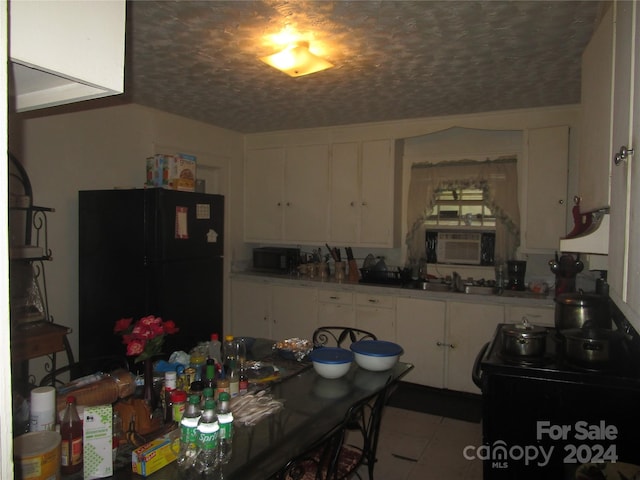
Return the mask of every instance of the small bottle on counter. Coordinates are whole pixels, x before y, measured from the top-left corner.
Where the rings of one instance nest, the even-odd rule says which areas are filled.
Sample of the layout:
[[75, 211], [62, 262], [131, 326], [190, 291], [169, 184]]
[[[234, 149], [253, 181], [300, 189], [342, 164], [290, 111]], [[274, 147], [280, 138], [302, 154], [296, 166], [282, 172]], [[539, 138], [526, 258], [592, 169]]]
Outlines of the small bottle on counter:
[[216, 400], [219, 399], [220, 394], [222, 393], [226, 393], [230, 395], [230, 384], [229, 379], [225, 377], [223, 372], [221, 372], [221, 376], [217, 381], [217, 386], [215, 392], [215, 396]]
[[164, 419], [165, 423], [169, 423], [173, 422], [172, 393], [174, 391], [177, 389], [177, 375], [175, 371], [168, 371], [164, 373], [163, 401], [164, 415]]
[[172, 418], [174, 422], [180, 423], [186, 408], [187, 394], [184, 390], [175, 390], [171, 392], [172, 412]]
[[239, 374], [238, 369], [234, 367], [230, 370], [228, 378], [229, 382], [229, 393], [232, 398], [239, 395]]
[[239, 395], [244, 395], [248, 393], [248, 389], [249, 385], [248, 377], [246, 373], [246, 369], [244, 365], [241, 365], [239, 372]]
[[212, 359], [216, 363], [222, 363], [221, 352], [221, 343], [219, 340], [219, 335], [216, 333], [212, 333], [210, 337], [208, 348], [208, 358]]
[[204, 384], [205, 388], [211, 388], [215, 389], [216, 385], [215, 377], [216, 375], [215, 362], [213, 358], [208, 358], [206, 362]]
[[83, 426], [77, 411], [75, 396], [68, 396], [66, 402], [66, 407], [62, 422], [60, 426], [61, 440], [61, 473], [65, 475], [72, 474], [81, 471], [83, 467]]

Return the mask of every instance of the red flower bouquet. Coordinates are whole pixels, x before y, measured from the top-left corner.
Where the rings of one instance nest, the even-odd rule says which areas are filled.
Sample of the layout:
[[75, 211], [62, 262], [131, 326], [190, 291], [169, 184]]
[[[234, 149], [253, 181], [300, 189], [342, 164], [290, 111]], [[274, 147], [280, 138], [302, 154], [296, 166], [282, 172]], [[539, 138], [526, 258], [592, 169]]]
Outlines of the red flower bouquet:
[[137, 363], [151, 358], [161, 353], [165, 335], [169, 334], [173, 334], [179, 331], [174, 322], [170, 320], [165, 322], [159, 317], [149, 315], [140, 319], [134, 323], [132, 318], [123, 318], [117, 321], [114, 328], [114, 333], [123, 335], [123, 343], [127, 348], [126, 354], [130, 356], [136, 356], [135, 361]]

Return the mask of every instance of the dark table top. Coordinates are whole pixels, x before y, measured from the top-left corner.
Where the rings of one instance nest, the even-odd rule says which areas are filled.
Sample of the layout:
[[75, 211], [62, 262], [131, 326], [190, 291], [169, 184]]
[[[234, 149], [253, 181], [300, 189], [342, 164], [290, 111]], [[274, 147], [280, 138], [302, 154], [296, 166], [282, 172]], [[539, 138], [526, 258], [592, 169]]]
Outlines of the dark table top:
[[[359, 368], [354, 362], [349, 372], [342, 378], [330, 380], [320, 377], [308, 361], [298, 362], [284, 359], [270, 350], [273, 342], [258, 340], [249, 356], [256, 358], [262, 358], [277, 365], [280, 370], [280, 379], [268, 385], [266, 393], [283, 402], [283, 407], [279, 412], [262, 419], [255, 426], [246, 426], [234, 423], [233, 454], [230, 463], [222, 467], [222, 475], [225, 480], [264, 480], [277, 472], [292, 458], [304, 452], [323, 435], [338, 426], [351, 406], [398, 381], [414, 367], [410, 364], [398, 362], [393, 369], [382, 372], [372, 372]], [[172, 480], [179, 477], [175, 462], [147, 477], [151, 480]], [[130, 465], [116, 470], [112, 478], [119, 479], [143, 478], [131, 472]]]

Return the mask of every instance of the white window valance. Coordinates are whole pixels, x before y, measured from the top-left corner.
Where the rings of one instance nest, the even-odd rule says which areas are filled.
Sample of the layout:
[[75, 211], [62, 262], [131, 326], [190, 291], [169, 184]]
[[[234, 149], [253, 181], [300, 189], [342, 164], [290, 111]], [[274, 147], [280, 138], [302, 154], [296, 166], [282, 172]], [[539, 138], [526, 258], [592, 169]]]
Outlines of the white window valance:
[[518, 204], [517, 175], [517, 159], [513, 157], [501, 157], [484, 161], [464, 160], [450, 161], [435, 163], [417, 163], [412, 165], [407, 210], [408, 231], [406, 240], [409, 263], [416, 263], [425, 257], [425, 222], [435, 205], [438, 191], [443, 189], [476, 188], [482, 189], [485, 193], [483, 201], [496, 217], [496, 262], [502, 262], [514, 258], [516, 249], [520, 242], [520, 217]]

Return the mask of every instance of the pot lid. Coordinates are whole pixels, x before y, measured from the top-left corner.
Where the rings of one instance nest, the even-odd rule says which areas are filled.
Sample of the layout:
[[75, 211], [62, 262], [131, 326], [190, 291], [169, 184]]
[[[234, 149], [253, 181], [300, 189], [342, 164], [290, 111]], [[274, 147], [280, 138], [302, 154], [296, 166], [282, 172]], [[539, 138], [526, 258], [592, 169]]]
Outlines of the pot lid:
[[350, 348], [353, 352], [371, 356], [383, 357], [400, 355], [404, 352], [401, 346], [392, 342], [377, 340], [361, 340], [351, 344]]
[[520, 337], [535, 337], [542, 336], [546, 335], [548, 331], [545, 327], [538, 326], [531, 324], [525, 317], [522, 322], [518, 324], [512, 324], [505, 327], [504, 332], [508, 335], [512, 335]]
[[353, 362], [353, 353], [350, 351], [342, 348], [332, 347], [321, 347], [313, 350], [310, 354], [311, 360], [318, 363], [327, 364], [341, 364]]

